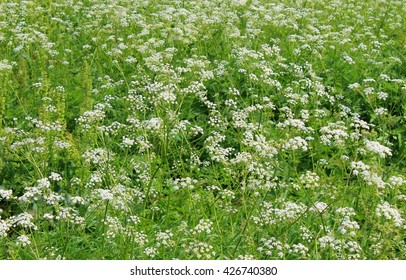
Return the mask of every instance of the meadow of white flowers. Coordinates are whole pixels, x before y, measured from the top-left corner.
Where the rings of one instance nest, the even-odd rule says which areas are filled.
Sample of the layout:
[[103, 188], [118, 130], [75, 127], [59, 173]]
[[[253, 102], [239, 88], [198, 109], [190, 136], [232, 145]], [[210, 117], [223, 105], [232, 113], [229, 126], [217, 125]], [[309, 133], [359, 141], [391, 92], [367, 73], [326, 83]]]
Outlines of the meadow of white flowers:
[[0, 4], [0, 259], [406, 259], [406, 149], [406, 2], [401, 0], [278, 0], [208, 0], [196, 1], [174, 0], [42, 0], [22, 1], [3, 0]]

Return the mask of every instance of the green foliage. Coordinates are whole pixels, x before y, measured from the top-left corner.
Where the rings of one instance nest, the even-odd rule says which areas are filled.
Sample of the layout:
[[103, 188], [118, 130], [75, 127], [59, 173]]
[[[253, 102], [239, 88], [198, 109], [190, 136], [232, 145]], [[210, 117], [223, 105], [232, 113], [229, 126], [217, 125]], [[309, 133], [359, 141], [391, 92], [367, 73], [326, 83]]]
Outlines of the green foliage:
[[13, 1], [0, 2], [0, 259], [406, 259], [404, 214], [406, 210], [405, 121], [406, 97], [404, 1], [278, 1], [191, 1]]

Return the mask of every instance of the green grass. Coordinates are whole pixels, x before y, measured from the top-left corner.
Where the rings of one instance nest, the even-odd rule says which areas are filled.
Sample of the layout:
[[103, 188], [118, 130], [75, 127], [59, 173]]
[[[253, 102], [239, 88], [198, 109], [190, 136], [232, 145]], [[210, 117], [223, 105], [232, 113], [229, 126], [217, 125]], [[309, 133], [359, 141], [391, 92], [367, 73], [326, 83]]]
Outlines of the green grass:
[[302, 1], [179, 1], [50, 1], [1, 1], [0, 6], [0, 259], [406, 259], [405, 213], [406, 209], [405, 144], [406, 75], [405, 60], [405, 1], [336, 1], [324, 0]]

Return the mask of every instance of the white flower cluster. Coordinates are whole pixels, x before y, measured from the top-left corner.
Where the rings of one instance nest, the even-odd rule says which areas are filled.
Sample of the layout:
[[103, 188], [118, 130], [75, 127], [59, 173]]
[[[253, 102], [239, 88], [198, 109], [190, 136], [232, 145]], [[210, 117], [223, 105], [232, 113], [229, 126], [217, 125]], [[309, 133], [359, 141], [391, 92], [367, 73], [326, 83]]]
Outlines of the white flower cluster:
[[329, 248], [333, 250], [333, 251], [340, 252], [341, 250], [342, 243], [341, 241], [336, 239], [332, 236], [331, 235], [327, 235], [318, 239], [319, 244], [321, 249]]
[[358, 83], [355, 83], [348, 85], [349, 90], [350, 89], [354, 89], [352, 90], [357, 89], [358, 89], [362, 86]]
[[62, 221], [69, 223], [73, 223], [72, 224], [84, 226], [85, 222], [85, 219], [78, 214], [76, 209], [75, 209], [71, 207], [59, 207], [61, 208], [57, 209], [57, 212], [55, 216], [55, 220]]
[[350, 217], [355, 215], [356, 214], [353, 208], [349, 207], [341, 207], [343, 208], [339, 208], [335, 211], [336, 213], [337, 214], [342, 217], [346, 217], [346, 216]]
[[28, 237], [29, 236], [23, 235], [19, 235], [21, 236], [17, 237], [17, 243], [16, 241], [17, 246], [21, 245], [22, 247], [26, 247], [26, 246], [31, 244], [31, 242]]
[[361, 258], [361, 254], [362, 250], [361, 246], [355, 241], [348, 241], [343, 245], [343, 249], [345, 249], [347, 253], [347, 258], [356, 260]]
[[235, 193], [233, 191], [226, 189], [224, 189], [220, 191], [220, 195], [221, 199], [234, 199], [235, 197]]
[[190, 122], [187, 120], [181, 120], [175, 127], [171, 129], [170, 134], [172, 135], [176, 135], [180, 133], [181, 132], [186, 132], [188, 127], [190, 127]]
[[13, 190], [8, 190], [0, 189], [0, 199], [9, 200], [13, 198], [12, 191]]
[[80, 125], [82, 125], [84, 129], [89, 129], [91, 126], [92, 125], [96, 124], [102, 121], [106, 116], [105, 112], [103, 110], [99, 110], [98, 109], [91, 111], [87, 111], [83, 113], [83, 115], [78, 118], [77, 121]]
[[306, 258], [307, 256], [307, 252], [308, 254], [309, 249], [308, 247], [300, 243], [296, 244], [293, 244], [288, 252], [291, 253], [296, 254], [301, 256], [299, 257]]
[[249, 107], [239, 110], [234, 110], [232, 113], [232, 123], [235, 128], [245, 128], [249, 129], [250, 128], [254, 128], [254, 124], [246, 122], [250, 114], [258, 109], [256, 106], [249, 106]]
[[353, 59], [347, 54], [345, 54], [344, 57], [343, 57], [346, 62], [351, 65], [355, 63]]
[[400, 187], [406, 184], [406, 180], [403, 177], [399, 176], [392, 176], [389, 178], [389, 182], [388, 182], [390, 186], [395, 187]]
[[213, 222], [212, 222], [208, 219], [201, 219], [197, 225], [193, 228], [192, 233], [192, 234], [197, 235], [203, 233], [209, 234], [212, 232], [213, 226]]
[[63, 179], [61, 175], [55, 172], [51, 172], [51, 173], [49, 177], [49, 178], [51, 181], [55, 181], [57, 182], [62, 180]]
[[277, 124], [276, 123], [276, 127], [286, 129], [286, 127], [292, 127], [297, 129], [300, 131], [307, 133], [313, 132], [314, 130], [314, 129], [310, 127], [306, 127], [305, 123], [300, 119], [288, 119], [284, 121]]
[[255, 260], [255, 257], [254, 256], [250, 254], [245, 254], [247, 255], [237, 255], [239, 256], [235, 259], [238, 260]]
[[0, 237], [6, 237], [8, 233], [9, 229], [10, 231], [10, 226], [8, 222], [9, 221], [3, 220], [1, 219], [1, 215], [0, 217]]
[[15, 141], [15, 142], [11, 144], [10, 149], [13, 150], [17, 150], [17, 149], [26, 147], [34, 151], [39, 152], [43, 152], [44, 150], [45, 137], [39, 137], [37, 138], [27, 138], [20, 141]]
[[46, 194], [48, 194], [51, 192], [50, 189], [51, 183], [50, 183], [48, 178], [43, 178], [38, 180], [37, 181], [37, 186], [27, 187], [24, 188], [25, 191], [23, 195], [18, 198], [18, 200], [22, 202], [37, 201], [41, 198]]
[[135, 232], [130, 235], [133, 237], [133, 241], [136, 242], [134, 243], [140, 246], [144, 246], [147, 242], [148, 244], [148, 236], [142, 231], [140, 232]]
[[3, 71], [5, 71], [12, 70], [12, 66], [7, 59], [4, 59], [0, 61], [0, 72]]
[[255, 151], [259, 153], [260, 156], [265, 157], [271, 158], [275, 156], [278, 152], [278, 151], [274, 146], [271, 141], [267, 141], [265, 136], [261, 134], [256, 134], [254, 135], [251, 131], [248, 131], [244, 132], [244, 138], [242, 141], [243, 144], [254, 149]]
[[150, 182], [151, 178], [148, 164], [144, 162], [135, 162], [133, 159], [131, 162], [133, 166], [133, 170], [134, 172], [137, 176], [136, 180], [138, 183], [138, 181], [144, 184], [148, 184]]
[[187, 189], [191, 190], [195, 188], [195, 186], [198, 182], [198, 180], [190, 178], [191, 177], [186, 177], [184, 178], [176, 179], [172, 181], [172, 185], [175, 191], [176, 190], [183, 189]]
[[332, 145], [341, 146], [345, 144], [345, 140], [349, 137], [349, 135], [346, 131], [346, 129], [343, 122], [337, 122], [335, 123], [330, 123], [326, 126], [323, 127], [319, 130], [322, 135], [321, 135], [320, 139], [323, 144], [328, 146]]
[[376, 209], [376, 216], [380, 217], [384, 216], [383, 217], [388, 220], [393, 221], [396, 227], [402, 227], [404, 223], [404, 219], [402, 217], [401, 213], [396, 209], [392, 207], [391, 206], [388, 202], [384, 202], [383, 204], [379, 204]]
[[374, 113], [378, 116], [382, 116], [387, 115], [388, 111], [386, 108], [385, 108], [379, 107], [381, 108], [376, 108], [374, 111]]
[[32, 222], [33, 218], [34, 217], [30, 214], [25, 212], [22, 213], [17, 215], [18, 216], [13, 216], [9, 218], [9, 225], [14, 228], [15, 227], [21, 227], [26, 229], [30, 229], [37, 230], [37, 226]]
[[363, 130], [368, 130], [370, 129], [370, 125], [365, 121], [361, 120], [356, 114], [353, 119], [353, 123], [350, 124], [350, 126], [358, 130], [365, 129]]
[[48, 179], [49, 178], [43, 178], [38, 180], [37, 181], [39, 190], [40, 189], [48, 189], [51, 185], [51, 184]]
[[301, 239], [307, 242], [312, 242], [314, 239], [314, 237], [312, 233], [308, 228], [304, 226], [300, 226]]
[[126, 125], [116, 121], [114, 121], [109, 125], [107, 126], [101, 125], [97, 127], [97, 130], [103, 133], [107, 136], [116, 135], [118, 135], [119, 131], [127, 127], [126, 126]]
[[193, 253], [194, 256], [198, 259], [212, 259], [216, 254], [213, 246], [208, 244], [208, 243], [197, 241], [193, 241], [186, 245], [187, 246], [183, 245], [185, 247], [185, 251], [188, 253]]
[[258, 247], [257, 250], [262, 253], [262, 252], [266, 255], [281, 258], [283, 258], [289, 255], [295, 255], [301, 258], [306, 258], [308, 253], [309, 249], [308, 247], [300, 243], [290, 245], [282, 242], [273, 237], [269, 239], [261, 238], [260, 243], [262, 243], [262, 246]]
[[251, 162], [252, 162], [252, 155], [250, 153], [246, 152], [237, 152], [239, 153], [235, 154], [235, 157], [230, 160], [231, 165], [232, 164], [236, 164], [243, 163], [247, 164]]
[[353, 168], [352, 173], [356, 176], [363, 172], [368, 171], [370, 168], [370, 166], [365, 164], [361, 161], [357, 161], [359, 162], [351, 162], [351, 165], [350, 163], [352, 170]]
[[234, 214], [238, 212], [238, 208], [237, 210], [232, 203], [233, 202], [225, 201], [221, 201], [218, 203], [218, 207], [224, 211], [225, 213], [230, 214]]
[[80, 196], [73, 196], [69, 199], [71, 199], [72, 204], [83, 205], [85, 205], [85, 201], [86, 202], [84, 198]]
[[284, 150], [298, 150], [307, 151], [308, 149], [308, 144], [305, 139], [304, 139], [300, 137], [293, 137], [295, 138], [291, 138], [286, 142], [282, 145], [282, 146]]
[[148, 247], [146, 248], [145, 248], [143, 252], [144, 252], [144, 254], [151, 258], [153, 258], [158, 254], [158, 250], [156, 248], [152, 247]]
[[156, 243], [155, 243], [157, 247], [163, 246], [166, 247], [170, 247], [174, 246], [174, 242], [172, 239], [174, 235], [170, 230], [165, 230], [167, 231], [160, 231], [156, 233], [155, 237]]
[[288, 202], [283, 203], [284, 208], [279, 208], [273, 207], [272, 203], [268, 202], [263, 203], [261, 211], [258, 216], [253, 216], [252, 218], [255, 223], [261, 225], [261, 226], [266, 225], [272, 225], [282, 221], [288, 220], [292, 220], [297, 218], [306, 211], [307, 207], [301, 203], [297, 204], [293, 202]]
[[377, 173], [366, 171], [365, 170], [362, 174], [363, 179], [364, 179], [368, 186], [374, 186], [378, 189], [385, 189], [385, 188], [387, 185], [388, 184], [384, 182], [381, 176], [380, 177]]
[[90, 176], [89, 181], [85, 186], [87, 188], [92, 188], [96, 186], [101, 184], [103, 181], [103, 173], [98, 171], [94, 171]]
[[159, 132], [163, 126], [163, 120], [160, 118], [156, 117], [148, 120], [143, 121], [142, 124], [143, 128], [144, 128], [148, 131], [155, 132]]
[[145, 87], [145, 89], [149, 94], [153, 95], [153, 101], [160, 104], [175, 104], [177, 96], [176, 95], [176, 85], [175, 85], [171, 83], [163, 84], [159, 82], [155, 82], [151, 84], [150, 84]]
[[112, 160], [113, 154], [113, 153], [105, 149], [101, 148], [95, 148], [97, 149], [87, 150], [82, 156], [85, 160], [85, 162], [89, 164], [100, 165], [106, 164], [108, 162]]
[[381, 158], [385, 158], [387, 156], [392, 156], [392, 154], [391, 150], [387, 147], [382, 145], [378, 142], [377, 141], [373, 141], [365, 140], [365, 149], [368, 151], [370, 151], [378, 154]]
[[353, 169], [352, 173], [356, 176], [360, 175], [363, 180], [370, 186], [375, 186], [379, 189], [383, 189], [386, 187], [387, 183], [384, 182], [381, 176], [371, 171], [370, 170], [370, 166], [366, 165], [361, 161], [357, 161], [359, 162], [351, 162], [351, 168]]
[[[146, 108], [146, 97], [141, 94], [137, 93], [135, 90], [131, 89], [127, 92], [129, 93], [127, 97], [125, 97], [125, 100], [129, 103], [131, 111], [138, 111], [142, 110]], [[134, 123], [131, 120], [127, 119], [130, 123]]]
[[260, 242], [264, 244], [256, 249], [260, 252], [264, 252], [266, 256], [277, 256], [278, 258], [282, 258], [285, 256], [285, 252], [291, 247], [287, 244], [285, 244], [273, 237], [269, 239], [261, 238]]
[[146, 151], [147, 151], [153, 147], [153, 146], [149, 141], [144, 135], [140, 135], [142, 136], [138, 136], [136, 139], [140, 154]]
[[71, 148], [71, 144], [67, 142], [63, 141], [56, 140], [54, 141], [55, 147], [56, 147], [61, 150], [64, 150], [69, 148], [70, 146]]
[[328, 207], [328, 205], [324, 202], [322, 202], [318, 201], [314, 203], [312, 207], [309, 208], [309, 211], [320, 213], [323, 213]]
[[131, 223], [133, 225], [138, 225], [141, 221], [139, 217], [135, 215], [132, 215], [127, 219], [127, 223]]
[[[110, 200], [110, 204], [114, 209], [122, 211], [129, 212], [130, 208], [130, 205], [134, 198], [132, 190], [120, 183], [118, 183], [111, 187], [111, 194], [113, 195], [113, 199]], [[154, 193], [153, 192], [153, 188], [150, 189], [150, 194]]]
[[307, 189], [310, 189], [319, 187], [319, 183], [320, 177], [315, 173], [308, 170], [303, 174], [301, 174], [299, 179], [302, 186]]
[[50, 194], [43, 194], [43, 197], [47, 204], [48, 205], [56, 205], [58, 202], [63, 200], [64, 198], [60, 195], [57, 194], [53, 192], [48, 193]]
[[135, 140], [129, 137], [125, 136], [123, 136], [122, 141], [123, 148], [124, 147], [129, 148], [135, 144]]
[[350, 217], [348, 216], [344, 216], [338, 229], [339, 230], [341, 234], [346, 234], [348, 231], [348, 235], [351, 236], [355, 236], [355, 230], [361, 229], [360, 228], [360, 227], [356, 221], [351, 221]]
[[102, 201], [106, 201], [113, 200], [114, 196], [110, 189], [95, 189], [93, 190], [92, 191], [92, 198], [96, 200], [96, 201], [100, 200]]
[[106, 238], [109, 239], [116, 237], [116, 235], [122, 232], [123, 232], [123, 228], [118, 218], [116, 217], [107, 216], [105, 221], [104, 222], [104, 223], [107, 227], [106, 234]]
[[226, 148], [220, 147], [220, 143], [224, 141], [226, 137], [217, 132], [213, 132], [211, 136], [207, 137], [206, 141], [205, 142], [205, 147], [208, 151], [210, 155], [212, 160], [216, 162], [225, 162], [228, 160], [228, 156], [234, 149], [230, 147]]

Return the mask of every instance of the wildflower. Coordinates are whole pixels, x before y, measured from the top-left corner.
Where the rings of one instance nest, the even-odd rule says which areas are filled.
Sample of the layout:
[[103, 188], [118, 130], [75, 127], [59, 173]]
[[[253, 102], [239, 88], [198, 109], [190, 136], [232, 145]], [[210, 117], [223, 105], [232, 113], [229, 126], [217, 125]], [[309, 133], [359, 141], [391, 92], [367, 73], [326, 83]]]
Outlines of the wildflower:
[[305, 174], [301, 174], [299, 179], [300, 179], [301, 184], [306, 188], [308, 189], [311, 188], [316, 188], [320, 185], [318, 183], [320, 179], [320, 177], [315, 173], [307, 170]]
[[385, 108], [380, 107], [380, 108], [375, 109], [374, 112], [377, 116], [382, 116], [387, 114], [388, 110]]
[[100, 199], [103, 201], [112, 200], [114, 197], [111, 191], [107, 189], [96, 189], [92, 191], [92, 195], [93, 194], [95, 198]]
[[317, 202], [314, 203], [313, 207], [312, 207], [308, 210], [315, 211], [321, 213], [323, 213], [328, 207], [328, 205], [326, 203], [317, 201]]
[[55, 181], [61, 181], [62, 179], [61, 175], [57, 173], [54, 172], [53, 171], [49, 177], [50, 180]]
[[289, 245], [282, 242], [273, 237], [269, 238], [271, 239], [260, 238], [260, 243], [262, 243], [262, 246], [261, 246], [256, 249], [260, 252], [262, 252], [266, 255], [271, 256], [276, 256], [279, 258], [283, 258], [288, 250], [291, 249]]
[[158, 253], [157, 249], [153, 247], [148, 247], [144, 250], [144, 254], [145, 254], [149, 257], [154, 258]]
[[367, 151], [370, 151], [378, 154], [381, 158], [385, 158], [387, 156], [392, 156], [391, 150], [387, 147], [380, 144], [379, 142], [375, 141], [371, 141], [365, 140], [365, 147]]
[[325, 126], [320, 129], [320, 133], [322, 134], [321, 138], [321, 142], [325, 145], [337, 146], [341, 146], [345, 144], [345, 140], [349, 137], [349, 135], [346, 131], [346, 128], [344, 127], [342, 122], [339, 122], [335, 123], [330, 123], [326, 126]]
[[32, 222], [33, 218], [33, 217], [31, 214], [24, 212], [20, 214], [19, 214], [16, 216], [14, 216], [10, 217], [9, 222], [9, 224], [13, 227], [19, 227], [17, 226], [27, 229], [31, 228], [29, 229], [37, 230], [37, 226]]
[[295, 137], [290, 139], [281, 146], [286, 150], [290, 149], [293, 150], [298, 150], [307, 151], [308, 149], [308, 145], [305, 139], [304, 139], [300, 137]]
[[211, 159], [216, 162], [224, 162], [228, 160], [227, 158], [228, 156], [234, 149], [229, 147], [230, 148], [222, 148], [219, 144], [225, 140], [225, 136], [217, 132], [213, 132], [211, 136], [207, 137], [207, 138], [205, 142], [205, 146], [211, 156]]
[[191, 253], [198, 259], [211, 259], [215, 256], [214, 247], [204, 242], [194, 241], [187, 243], [185, 250], [187, 253]]
[[255, 260], [255, 257], [254, 256], [250, 254], [245, 254], [247, 255], [238, 255], [236, 259], [239, 260]]
[[310, 249], [306, 246], [300, 243], [297, 244], [293, 244], [291, 249], [288, 251], [297, 254], [298, 254], [303, 258], [307, 257], [307, 253], [309, 250]]
[[355, 63], [353, 59], [348, 55], [346, 55], [348, 54], [344, 55], [344, 60], [350, 65], [354, 64]]
[[360, 84], [356, 83], [352, 83], [354, 84], [350, 84], [348, 87], [348, 88], [353, 89], [357, 89], [361, 87]]
[[174, 243], [172, 239], [174, 235], [173, 234], [170, 230], [163, 231], [165, 232], [160, 231], [156, 233], [156, 245], [157, 247], [162, 246], [167, 247], [171, 247], [175, 244]]
[[404, 220], [401, 216], [401, 213], [396, 209], [392, 207], [391, 206], [388, 202], [384, 202], [383, 204], [379, 204], [376, 209], [376, 216], [379, 217], [383, 217], [388, 220], [393, 221], [396, 227], [400, 227], [404, 224]]
[[132, 139], [125, 136], [123, 136], [123, 138], [122, 143], [124, 147], [130, 147], [134, 145], [135, 144], [135, 140]]
[[400, 187], [404, 185], [405, 183], [406, 185], [406, 181], [403, 177], [399, 176], [391, 176], [389, 179], [389, 184], [393, 187]]
[[29, 236], [23, 235], [19, 235], [21, 236], [17, 237], [17, 240], [16, 244], [19, 245], [23, 246], [24, 247], [31, 244], [31, 242], [28, 237]]
[[198, 183], [198, 180], [190, 178], [191, 177], [186, 177], [184, 178], [176, 179], [172, 181], [172, 183], [174, 190], [184, 189], [188, 189], [190, 190], [194, 189], [196, 184]]
[[202, 233], [210, 234], [212, 230], [213, 224], [210, 220], [206, 219], [201, 219], [197, 225], [196, 225], [192, 231], [193, 234], [196, 235]]
[[134, 242], [140, 246], [144, 246], [148, 241], [147, 235], [142, 231], [140, 232], [135, 232], [132, 234]]
[[342, 243], [341, 241], [336, 239], [332, 236], [331, 235], [327, 235], [318, 239], [319, 244], [321, 249], [330, 248], [334, 251], [339, 252], [341, 251], [341, 247]]
[[10, 226], [8, 222], [4, 220], [1, 219], [1, 216], [0, 219], [0, 237], [6, 237], [8, 233], [9, 229], [10, 231]]
[[8, 190], [0, 189], [0, 199], [2, 199], [9, 200], [13, 198], [12, 193], [13, 191], [12, 190]]
[[90, 164], [101, 165], [107, 163], [107, 162], [112, 160], [112, 158], [113, 154], [107, 150], [102, 148], [97, 148], [95, 149], [86, 151], [82, 156], [85, 160], [85, 162]]

